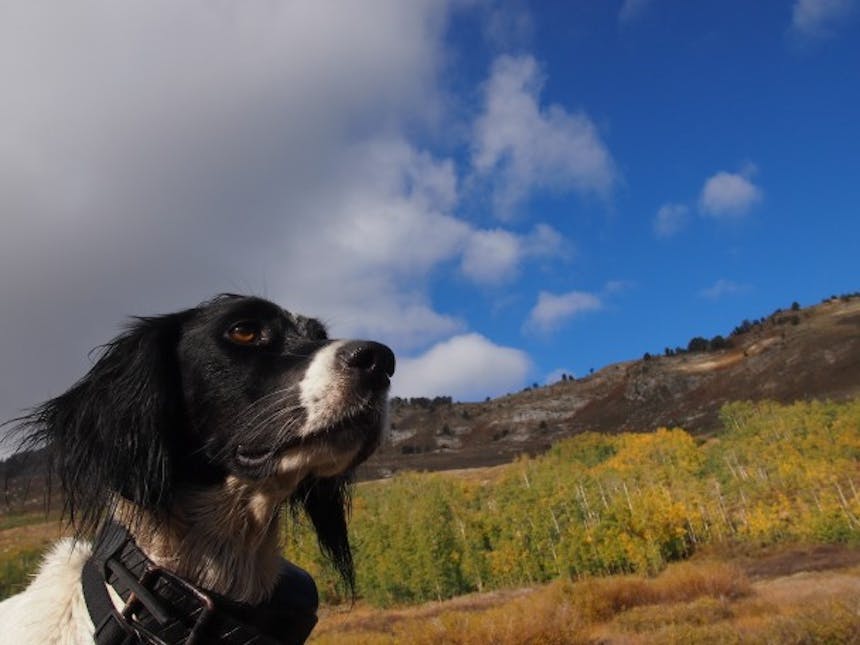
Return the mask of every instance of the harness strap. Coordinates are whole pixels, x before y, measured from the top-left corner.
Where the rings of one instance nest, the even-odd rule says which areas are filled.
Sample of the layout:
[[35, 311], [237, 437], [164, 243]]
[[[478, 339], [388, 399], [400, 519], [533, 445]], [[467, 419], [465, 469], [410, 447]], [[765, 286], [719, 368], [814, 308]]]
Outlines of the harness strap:
[[[88, 559], [84, 566], [82, 573], [83, 592], [88, 611], [95, 627], [94, 638], [96, 645], [123, 645], [133, 643], [134, 634], [127, 629], [119, 614], [117, 613], [108, 593], [104, 581], [92, 559]], [[96, 622], [100, 616], [100, 622]]]
[[[82, 587], [88, 610], [95, 628], [95, 642], [99, 645], [127, 645], [138, 643], [162, 645], [206, 643], [220, 643], [226, 645], [249, 645], [302, 644], [317, 622], [318, 594], [310, 574], [283, 559], [278, 584], [270, 598], [258, 605], [237, 602], [197, 587], [152, 563], [137, 546], [125, 528], [111, 521], [104, 529], [82, 573]], [[126, 604], [121, 611], [117, 611], [104, 584], [109, 583]]]

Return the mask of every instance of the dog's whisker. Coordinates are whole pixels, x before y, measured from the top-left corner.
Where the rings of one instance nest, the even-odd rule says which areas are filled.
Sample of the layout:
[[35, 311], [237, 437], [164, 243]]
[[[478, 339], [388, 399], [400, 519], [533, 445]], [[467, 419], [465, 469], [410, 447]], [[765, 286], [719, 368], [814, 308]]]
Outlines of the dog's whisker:
[[279, 442], [287, 442], [291, 437], [291, 431], [297, 427], [304, 425], [302, 420], [294, 418], [287, 418], [280, 426], [276, 432]]
[[243, 411], [238, 416], [245, 416], [245, 415], [263, 402], [274, 397], [281, 396], [287, 393], [298, 389], [298, 383], [292, 383], [287, 385], [257, 398], [247, 405]]
[[252, 428], [243, 433], [252, 441], [257, 437], [257, 433], [265, 429], [269, 426], [277, 423], [280, 417], [286, 417], [288, 420], [297, 421], [294, 413], [301, 410], [300, 406], [289, 408], [273, 410], [269, 416], [259, 422]]
[[241, 429], [253, 427], [261, 416], [267, 415], [273, 411], [281, 409], [290, 410], [295, 410], [298, 406], [283, 390], [278, 398], [263, 403], [257, 402], [245, 410], [247, 411], [239, 415]]

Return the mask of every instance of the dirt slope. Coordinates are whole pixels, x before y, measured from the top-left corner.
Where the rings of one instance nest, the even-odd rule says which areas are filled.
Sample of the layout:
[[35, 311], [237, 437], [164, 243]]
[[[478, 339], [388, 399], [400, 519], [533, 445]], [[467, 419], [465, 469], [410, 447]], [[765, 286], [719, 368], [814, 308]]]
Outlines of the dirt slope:
[[486, 466], [511, 461], [517, 454], [541, 452], [557, 439], [588, 430], [604, 432], [647, 431], [663, 426], [679, 426], [698, 434], [717, 430], [719, 409], [726, 401], [771, 399], [784, 402], [813, 398], [839, 400], [860, 395], [860, 296], [832, 299], [806, 309], [782, 311], [747, 326], [749, 330], [729, 336], [727, 349], [655, 357], [613, 364], [582, 379], [573, 379], [480, 403], [451, 403], [443, 399], [392, 403], [392, 431], [382, 447], [361, 472], [364, 478], [376, 478], [403, 469], [432, 470]]

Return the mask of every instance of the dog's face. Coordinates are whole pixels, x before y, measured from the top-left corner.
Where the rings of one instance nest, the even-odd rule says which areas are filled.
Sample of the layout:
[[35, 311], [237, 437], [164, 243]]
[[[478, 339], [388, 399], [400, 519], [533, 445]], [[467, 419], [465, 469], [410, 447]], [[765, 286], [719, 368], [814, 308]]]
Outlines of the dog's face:
[[305, 476], [326, 477], [336, 476], [367, 457], [378, 444], [385, 420], [387, 391], [396, 361], [390, 349], [375, 342], [330, 340], [322, 323], [286, 311], [260, 298], [222, 297], [195, 311], [184, 323], [176, 349], [192, 449], [198, 444], [208, 460], [236, 476], [252, 479]]

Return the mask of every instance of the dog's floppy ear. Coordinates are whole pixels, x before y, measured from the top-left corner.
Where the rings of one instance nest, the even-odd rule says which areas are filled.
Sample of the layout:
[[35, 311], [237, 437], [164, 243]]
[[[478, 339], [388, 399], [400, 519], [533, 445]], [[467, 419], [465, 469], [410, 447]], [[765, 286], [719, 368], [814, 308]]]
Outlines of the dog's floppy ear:
[[39, 406], [29, 415], [18, 420], [19, 426], [25, 433], [21, 448], [47, 447], [51, 471], [59, 476], [64, 490], [64, 511], [79, 533], [91, 532], [109, 509], [115, 492], [142, 508], [165, 509], [171, 497], [173, 479], [172, 446], [179, 438], [183, 419], [181, 385], [177, 356], [177, 346], [185, 313], [136, 319], [127, 331], [102, 348], [102, 354], [88, 374], [65, 393]]
[[291, 498], [292, 507], [302, 506], [313, 524], [321, 550], [328, 557], [346, 585], [348, 593], [354, 597], [355, 591], [355, 581], [353, 561], [347, 530], [347, 517], [350, 506], [350, 488], [351, 480], [349, 475], [327, 478], [306, 478]]

